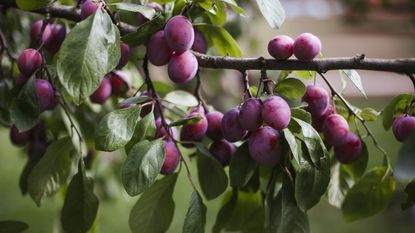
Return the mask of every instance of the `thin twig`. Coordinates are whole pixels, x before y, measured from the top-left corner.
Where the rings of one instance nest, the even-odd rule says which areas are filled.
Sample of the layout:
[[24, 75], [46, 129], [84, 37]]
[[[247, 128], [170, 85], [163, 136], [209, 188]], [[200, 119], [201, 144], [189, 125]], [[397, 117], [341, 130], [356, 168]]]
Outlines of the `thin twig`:
[[244, 95], [248, 95], [249, 99], [250, 97], [251, 99], [252, 95], [249, 84], [248, 73], [246, 70], [239, 71], [242, 73], [241, 79], [244, 89]]
[[199, 107], [201, 104], [204, 110], [206, 114], [207, 111], [208, 113], [208, 106], [201, 93], [202, 90], [201, 85], [201, 80], [199, 70], [198, 70], [196, 74], [197, 83], [194, 91], [194, 95], [195, 95], [199, 103]]

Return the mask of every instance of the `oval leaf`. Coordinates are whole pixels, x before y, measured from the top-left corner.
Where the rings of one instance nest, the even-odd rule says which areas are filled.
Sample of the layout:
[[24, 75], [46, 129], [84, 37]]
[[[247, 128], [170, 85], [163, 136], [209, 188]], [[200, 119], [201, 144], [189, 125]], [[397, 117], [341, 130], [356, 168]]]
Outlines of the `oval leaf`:
[[168, 93], [164, 99], [165, 100], [176, 105], [190, 107], [194, 107], [198, 105], [199, 103], [195, 96], [190, 93], [185, 91], [178, 90], [176, 91], [175, 91]]
[[252, 159], [249, 153], [248, 142], [246, 142], [239, 146], [238, 148], [233, 156], [232, 156], [229, 168], [229, 172], [230, 184], [233, 187], [244, 187], [249, 181], [254, 174], [256, 168], [256, 164]]
[[340, 209], [342, 204], [349, 189], [349, 185], [348, 181], [349, 177], [344, 168], [340, 163], [337, 162], [332, 166], [331, 171], [331, 175], [327, 193], [328, 199], [329, 204]]
[[134, 196], [139, 194], [143, 192], [149, 188], [155, 181], [162, 167], [164, 160], [165, 155], [164, 152], [164, 143], [161, 139], [150, 142], [148, 141], [143, 141], [136, 144], [131, 150], [126, 160], [123, 165], [122, 170], [122, 182], [127, 192], [130, 196]]
[[209, 200], [216, 198], [226, 190], [228, 183], [228, 178], [222, 166], [210, 153], [202, 144], [195, 143], [197, 147], [197, 161], [198, 175], [199, 181], [202, 191], [208, 201]]
[[130, 108], [119, 109], [109, 113], [101, 120], [98, 126], [95, 138], [95, 149], [103, 151], [113, 151], [121, 148], [125, 146], [132, 138], [137, 124], [140, 119], [141, 106], [137, 106], [129, 107]]
[[201, 116], [193, 116], [195, 117], [186, 118], [173, 122], [169, 124], [169, 127], [185, 125], [192, 125], [200, 121], [203, 117]]
[[177, 173], [175, 173], [155, 182], [140, 198], [134, 206], [130, 213], [129, 222], [130, 229], [134, 233], [145, 233], [166, 232], [172, 222], [175, 205], [172, 196], [177, 177]]
[[94, 186], [93, 179], [86, 176], [83, 161], [80, 161], [78, 173], [74, 175], [69, 185], [66, 193], [61, 215], [61, 220], [62, 226], [65, 232], [72, 233], [87, 233], [93, 224], [97, 214], [98, 209], [99, 201], [97, 197], [93, 191]]
[[264, 17], [268, 23], [272, 28], [280, 28], [283, 23], [285, 19], [285, 12], [279, 0], [258, 0], [256, 1], [261, 12]]
[[342, 70], [345, 75], [350, 79], [358, 90], [367, 98], [367, 96], [363, 87], [362, 81], [360, 76], [356, 70]]
[[115, 3], [107, 5], [114, 5], [118, 10], [122, 10], [126, 11], [139, 13], [141, 14], [146, 18], [151, 20], [156, 14], [156, 12], [153, 8], [137, 4], [131, 3]]
[[152, 140], [154, 139], [156, 131], [156, 127], [154, 115], [151, 111], [143, 118], [137, 123], [133, 136], [126, 146], [125, 145], [125, 150], [128, 155], [133, 146], [137, 144], [139, 142], [145, 139]]
[[5, 233], [18, 233], [26, 231], [29, 227], [28, 224], [25, 223], [20, 221], [0, 221], [0, 232]]
[[207, 24], [197, 24], [193, 26], [202, 32], [207, 40], [209, 47], [214, 46], [219, 56], [241, 57], [242, 55], [241, 51], [238, 44], [235, 40], [224, 28], [213, 25]]
[[60, 81], [65, 89], [74, 101], [78, 105], [91, 95], [99, 86], [103, 77], [117, 66], [120, 58], [120, 37], [118, 28], [112, 23], [111, 18], [100, 10], [97, 10], [95, 14], [82, 21], [75, 26], [67, 36], [60, 49], [57, 60], [57, 71]]
[[16, 0], [16, 3], [19, 9], [30, 11], [46, 7], [47, 6], [53, 1], [51, 0], [35, 0], [37, 1], [29, 0]]
[[206, 213], [207, 209], [202, 200], [200, 196], [197, 192], [193, 192], [191, 198], [188, 209], [186, 215], [183, 228], [183, 233], [201, 233], [205, 232], [206, 217]]
[[366, 174], [351, 188], [347, 194], [342, 206], [343, 217], [348, 222], [372, 216], [380, 212], [386, 208], [393, 195], [395, 188], [395, 182], [393, 178], [390, 174], [384, 174], [388, 171], [386, 167], [376, 167]]
[[297, 79], [293, 78], [288, 78], [279, 82], [277, 86], [275, 87], [274, 92], [275, 92], [284, 97], [290, 99], [299, 99], [305, 94], [306, 88], [304, 84], [304, 83]]
[[72, 169], [73, 159], [70, 154], [70, 152], [73, 146], [72, 141], [69, 137], [66, 137], [55, 141], [49, 146], [45, 154], [32, 170], [28, 178], [28, 192], [37, 205], [40, 206], [44, 198], [52, 195], [59, 189], [61, 185], [65, 183]]

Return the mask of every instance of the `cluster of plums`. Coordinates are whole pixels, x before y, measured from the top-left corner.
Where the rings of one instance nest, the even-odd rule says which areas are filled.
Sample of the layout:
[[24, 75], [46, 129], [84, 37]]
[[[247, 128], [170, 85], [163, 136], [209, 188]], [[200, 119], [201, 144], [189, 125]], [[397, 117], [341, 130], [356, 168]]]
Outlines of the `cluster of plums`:
[[309, 105], [305, 108], [312, 116], [312, 123], [314, 128], [318, 131], [323, 133], [326, 143], [334, 147], [335, 155], [339, 162], [346, 164], [352, 163], [358, 159], [362, 153], [362, 143], [360, 138], [349, 130], [349, 126], [347, 120], [340, 115], [335, 113], [335, 108], [330, 104], [330, 100], [328, 92], [324, 88], [313, 85], [309, 85], [306, 90], [306, 94], [301, 99]]
[[401, 142], [404, 142], [411, 134], [411, 133], [415, 132], [415, 117], [406, 114], [402, 114], [396, 118], [395, 119], [392, 126], [392, 130], [396, 139]]
[[147, 46], [147, 57], [152, 64], [158, 66], [168, 65], [168, 75], [171, 80], [176, 83], [184, 83], [190, 81], [195, 76], [198, 69], [198, 62], [196, 58], [190, 50], [190, 49], [204, 54], [207, 50], [207, 44], [202, 32], [194, 29], [190, 21], [184, 16], [178, 15], [169, 19], [164, 28], [164, 30], [161, 30], [153, 34], [149, 40]]
[[268, 46], [268, 51], [270, 55], [276, 59], [281, 60], [285, 60], [289, 58], [294, 54], [297, 59], [301, 61], [310, 61], [314, 59], [321, 51], [322, 46], [320, 39], [316, 36], [310, 33], [303, 33], [294, 40], [290, 37], [285, 35], [280, 35], [273, 38], [269, 41]]
[[14, 145], [22, 147], [28, 145], [28, 149], [27, 152], [30, 157], [34, 157], [41, 156], [45, 153], [49, 144], [45, 127], [41, 122], [33, 128], [29, 130], [24, 132], [20, 132], [14, 124], [10, 129], [10, 140]]

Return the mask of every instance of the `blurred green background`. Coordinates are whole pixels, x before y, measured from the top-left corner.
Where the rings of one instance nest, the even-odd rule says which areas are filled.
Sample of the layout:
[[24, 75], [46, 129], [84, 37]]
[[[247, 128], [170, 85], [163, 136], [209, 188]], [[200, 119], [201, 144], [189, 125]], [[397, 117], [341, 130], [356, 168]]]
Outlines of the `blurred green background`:
[[[245, 4], [244, 7], [250, 17], [236, 19], [243, 26], [237, 27], [233, 24], [228, 27], [232, 33], [241, 35], [238, 39], [245, 57], [263, 56], [268, 57], [266, 47], [269, 39], [278, 34], [286, 34], [295, 37], [302, 32], [309, 31], [319, 36], [323, 43], [323, 53], [326, 57], [347, 56], [354, 56], [359, 53], [363, 53], [370, 57], [396, 58], [401, 57], [415, 57], [415, 33], [413, 8], [408, 7], [415, 1], [401, 0], [390, 1], [386, 0], [282, 0], [287, 13], [287, 20], [279, 31], [271, 30], [257, 10], [256, 4]], [[47, 199], [42, 207], [38, 208], [28, 196], [22, 196], [18, 185], [19, 175], [26, 162], [26, 155], [21, 148], [13, 147], [10, 143], [7, 129], [0, 127], [0, 220], [20, 220], [29, 224], [28, 232], [37, 233], [59, 232], [60, 213], [63, 203], [63, 195], [59, 194]], [[385, 212], [367, 219], [351, 223], [345, 223], [342, 218], [341, 211], [329, 205], [325, 198], [309, 212], [311, 232], [324, 233], [365, 233], [369, 232], [386, 233], [415, 233], [415, 207], [404, 212], [399, 208], [405, 197], [403, 191], [405, 183], [398, 183], [396, 195]], [[130, 198], [121, 187], [119, 167], [125, 157], [122, 153], [107, 154], [103, 153], [98, 156], [100, 166], [92, 170], [99, 179], [95, 180], [97, 193], [105, 193], [100, 196], [101, 201], [95, 228], [96, 232], [110, 233], [119, 232], [129, 232], [128, 221], [130, 211], [138, 197]], [[345, 94], [352, 104], [359, 106], [370, 106], [380, 111], [396, 93], [414, 92], [410, 81], [402, 75], [380, 72], [360, 72], [369, 99], [362, 99], [360, 93], [350, 83]], [[222, 73], [210, 71], [201, 75], [207, 79], [203, 83], [203, 94], [214, 107], [223, 111], [240, 102], [241, 92], [238, 74], [226, 71]], [[192, 190], [183, 169], [175, 189], [174, 196], [176, 207], [174, 220], [168, 232], [181, 232], [184, 218]], [[400, 145], [394, 138], [391, 132], [385, 132], [379, 120], [369, 124], [378, 138], [382, 147], [386, 149], [394, 165]], [[214, 201], [205, 202], [208, 208], [206, 232], [211, 232], [223, 195]], [[369, 147], [370, 167], [381, 163], [382, 156], [373, 146], [371, 141], [366, 140]], [[151, 67], [152, 78], [167, 81], [165, 68]], [[329, 79], [339, 88], [340, 84], [338, 72], [328, 72]], [[250, 81], [253, 85], [257, 83], [259, 72], [250, 72]], [[191, 173], [197, 182], [195, 162], [191, 161]], [[275, 77], [275, 72], [269, 72], [269, 77]], [[29, 26], [26, 18], [25, 24]]]

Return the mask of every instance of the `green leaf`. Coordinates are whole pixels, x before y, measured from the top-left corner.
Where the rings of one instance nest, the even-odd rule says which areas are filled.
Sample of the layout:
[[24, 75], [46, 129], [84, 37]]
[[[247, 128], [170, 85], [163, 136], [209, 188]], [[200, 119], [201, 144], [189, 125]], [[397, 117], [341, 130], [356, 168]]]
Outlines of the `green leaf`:
[[373, 108], [366, 107], [368, 108], [364, 108], [357, 112], [359, 113], [356, 113], [366, 121], [376, 121], [378, 116], [381, 114]]
[[227, 193], [226, 192], [224, 199], [223, 198], [223, 203], [217, 215], [212, 231], [214, 233], [220, 233], [222, 229], [224, 229], [228, 222], [232, 216], [231, 216], [236, 206], [238, 198], [238, 192], [236, 191], [231, 191]]
[[73, 97], [74, 102], [79, 105], [95, 91], [99, 86], [103, 77], [117, 66], [120, 58], [120, 40], [119, 31], [115, 25], [113, 24], [109, 15], [97, 9], [95, 14], [77, 24], [66, 37], [60, 49], [57, 60], [57, 72], [60, 82], [71, 97]]
[[20, 221], [0, 221], [0, 233], [20, 233], [25, 231], [29, 228], [28, 224]]
[[53, 1], [51, 0], [35, 0], [37, 1], [29, 0], [16, 0], [16, 5], [17, 3], [18, 8], [23, 10], [30, 11], [46, 7], [47, 6]]
[[210, 153], [204, 146], [198, 143], [195, 143], [197, 147], [197, 162], [198, 176], [201, 189], [207, 200], [210, 200], [216, 198], [226, 190], [228, 183], [228, 178], [222, 166]]
[[[292, 120], [290, 123], [291, 126], [294, 122], [300, 126], [303, 137], [303, 140], [306, 146], [310, 156], [313, 163], [318, 166], [320, 162], [320, 158], [325, 157], [326, 157], [328, 153], [323, 142], [318, 133], [311, 125], [304, 121], [296, 118], [292, 117], [293, 122]], [[290, 129], [291, 131], [291, 127], [289, 127]]]
[[298, 163], [300, 163], [301, 158], [301, 153], [298, 146], [297, 141], [293, 133], [287, 128], [283, 129], [283, 134], [286, 141], [294, 158], [297, 162]]
[[207, 209], [202, 200], [200, 196], [197, 192], [193, 192], [191, 198], [188, 209], [186, 215], [183, 228], [183, 233], [201, 233], [205, 232], [206, 217], [206, 213]]
[[362, 81], [360, 76], [356, 70], [342, 70], [344, 74], [348, 77], [359, 91], [367, 98], [367, 96], [363, 87]]
[[122, 3], [117, 3], [107, 4], [110, 6], [115, 6], [118, 10], [122, 10], [126, 11], [139, 13], [143, 15], [146, 18], [151, 20], [156, 14], [156, 12], [153, 8], [142, 5], [131, 3], [126, 3], [120, 2]]
[[155, 181], [157, 177], [161, 170], [164, 160], [165, 155], [164, 152], [164, 143], [162, 139], [159, 139], [151, 142], [147, 141], [143, 141], [138, 143], [133, 147], [129, 153], [127, 158], [123, 165], [122, 170], [122, 182], [127, 193], [131, 196], [135, 196], [143, 192], [149, 188]]
[[155, 137], [156, 131], [156, 127], [154, 115], [152, 112], [148, 114], [137, 123], [133, 136], [131, 139], [125, 147], [126, 152], [128, 155], [131, 149], [131, 148], [139, 142], [145, 139], [151, 140]]
[[158, 81], [153, 81], [153, 85], [157, 93], [160, 97], [164, 97], [165, 96], [169, 93], [175, 90], [172, 86], [166, 83]]
[[330, 165], [328, 159], [324, 158], [321, 158], [320, 165], [321, 165], [319, 170], [307, 162], [305, 161], [300, 164], [301, 170], [297, 174], [295, 181], [295, 198], [297, 202], [299, 208], [305, 211], [311, 208], [319, 202], [321, 197], [325, 192], [329, 183], [330, 177]]
[[298, 108], [293, 108], [295, 109], [291, 109], [291, 116], [302, 120], [307, 123], [311, 124], [312, 120], [311, 114], [308, 112], [302, 109]]
[[393, 195], [395, 188], [395, 182], [393, 178], [390, 174], [385, 174], [388, 172], [386, 167], [376, 167], [367, 173], [349, 190], [343, 203], [342, 208], [344, 219], [349, 222], [375, 215], [385, 209], [389, 203]]
[[181, 119], [177, 121], [173, 122], [169, 124], [169, 127], [185, 125], [191, 125], [195, 124], [200, 121], [200, 120], [204, 118], [201, 116], [196, 116], [192, 117]]
[[42, 151], [43, 149], [39, 147], [44, 147], [42, 146], [44, 145], [41, 146], [37, 143], [33, 143], [32, 147], [31, 154], [28, 158], [27, 162], [20, 176], [19, 181], [19, 185], [22, 195], [23, 195], [27, 194], [28, 184], [28, 179], [31, 172], [35, 166], [40, 160], [43, 156], [44, 151]]
[[389, 103], [384, 109], [382, 114], [383, 118], [383, 126], [385, 130], [387, 130], [392, 126], [395, 116], [396, 116], [403, 112], [404, 111], [400, 112], [398, 107], [402, 102], [405, 107], [406, 107], [411, 101], [413, 97], [411, 94], [402, 94], [393, 98]]
[[175, 205], [172, 196], [177, 178], [177, 173], [166, 176], [162, 179], [156, 182], [145, 192], [141, 196], [131, 211], [129, 219], [129, 224], [130, 228], [133, 233], [145, 233], [166, 232], [171, 224], [173, 218]]
[[214, 46], [219, 56], [242, 57], [242, 54], [238, 44], [235, 40], [224, 28], [213, 25], [207, 24], [197, 24], [193, 26], [203, 32], [208, 43], [209, 47]]
[[279, 82], [275, 88], [274, 91], [285, 98], [292, 99], [299, 99], [305, 94], [306, 88], [304, 84], [304, 83], [297, 79], [293, 78], [288, 78]]
[[279, 0], [258, 0], [256, 1], [261, 12], [264, 17], [268, 23], [272, 28], [280, 28], [283, 23], [285, 19], [285, 12]]
[[34, 127], [38, 123], [40, 113], [40, 109], [38, 97], [36, 92], [35, 81], [35, 77], [31, 77], [26, 83], [12, 103], [10, 111], [10, 115], [11, 119], [19, 130], [20, 131], [26, 131]]
[[362, 141], [362, 152], [358, 160], [355, 161], [351, 164], [345, 164], [341, 166], [343, 166], [345, 171], [346, 171], [356, 180], [358, 180], [365, 172], [368, 165], [369, 155], [368, 156], [368, 151], [366, 143]]
[[327, 193], [328, 199], [329, 204], [340, 209], [347, 193], [350, 187], [349, 188], [349, 183], [348, 181], [349, 177], [344, 168], [339, 162], [337, 162], [332, 166], [331, 171], [331, 175]]
[[174, 104], [176, 105], [188, 107], [194, 107], [198, 105], [199, 103], [195, 96], [188, 92], [180, 90], [176, 90], [178, 91], [173, 91], [169, 93], [165, 96], [164, 100]]
[[226, 5], [230, 6], [235, 12], [242, 16], [247, 16], [247, 14], [244, 9], [239, 6], [238, 5], [235, 0], [219, 0], [222, 2], [226, 3]]
[[73, 161], [70, 152], [73, 147], [71, 139], [68, 136], [55, 141], [49, 146], [45, 154], [39, 162], [35, 166], [31, 172], [28, 179], [28, 193], [39, 207], [42, 203], [44, 198], [52, 195], [59, 189], [61, 185], [65, 183], [72, 169]]
[[93, 191], [94, 186], [93, 179], [86, 176], [85, 172], [85, 168], [82, 160], [79, 160], [78, 173], [74, 175], [67, 189], [63, 207], [61, 215], [61, 220], [62, 226], [65, 232], [72, 233], [87, 233], [92, 226], [96, 217], [98, 209], [99, 201], [97, 197]]
[[415, 164], [415, 132], [413, 132], [404, 142], [399, 152], [399, 154], [396, 166], [395, 172], [395, 176], [400, 179], [406, 180], [410, 180], [415, 178], [415, 168], [414, 170]]
[[163, 29], [164, 25], [165, 25], [166, 21], [164, 16], [160, 14], [161, 15], [156, 15], [153, 19], [139, 26], [136, 32], [130, 33], [122, 37], [122, 40], [130, 46], [133, 47], [146, 44], [152, 35], [156, 32]]
[[406, 195], [407, 193], [407, 198], [406, 200], [401, 206], [403, 210], [406, 210], [413, 206], [415, 203], [415, 180], [413, 180], [406, 186], [405, 191]]
[[281, 190], [282, 194], [281, 220], [278, 226], [277, 233], [290, 233], [294, 232], [299, 233], [305, 233], [309, 232], [309, 223], [308, 219], [307, 214], [300, 209], [297, 205], [296, 201], [294, 197], [294, 186], [292, 182], [288, 177], [284, 176], [283, 181], [283, 185]]
[[246, 186], [254, 174], [257, 166], [250, 156], [248, 146], [248, 142], [245, 142], [237, 148], [236, 153], [232, 156], [229, 168], [229, 173], [230, 185], [233, 187], [242, 187]]
[[124, 100], [122, 103], [123, 104], [142, 104], [151, 100], [152, 99], [151, 97], [143, 96], [135, 96]]
[[121, 148], [125, 146], [132, 138], [137, 124], [140, 120], [140, 116], [141, 106], [137, 105], [132, 107], [121, 109], [116, 110], [107, 114], [100, 122], [98, 126], [95, 138], [95, 149], [103, 151], [113, 151]]
[[302, 70], [298, 71], [294, 71], [291, 73], [297, 77], [307, 80], [311, 80], [315, 78], [316, 77], [316, 73], [315, 71], [311, 71]]

